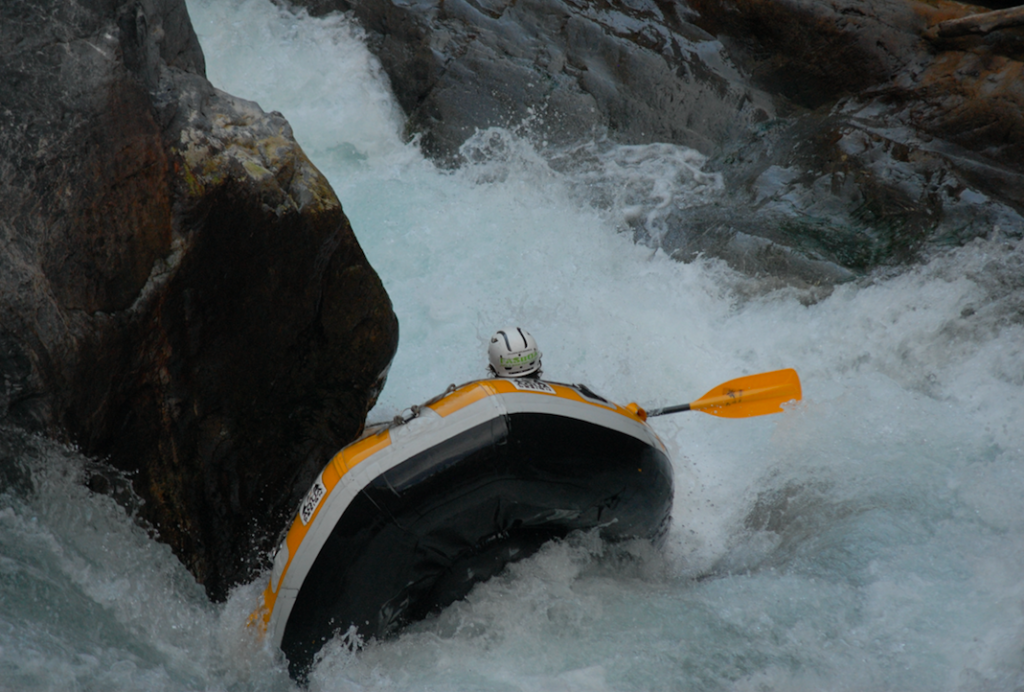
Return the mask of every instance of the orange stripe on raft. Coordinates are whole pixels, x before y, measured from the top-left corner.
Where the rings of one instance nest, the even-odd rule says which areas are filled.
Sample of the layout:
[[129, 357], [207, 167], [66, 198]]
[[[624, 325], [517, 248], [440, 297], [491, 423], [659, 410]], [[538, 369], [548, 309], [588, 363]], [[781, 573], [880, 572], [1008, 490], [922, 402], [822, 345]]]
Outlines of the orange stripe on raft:
[[443, 417], [461, 409], [496, 393], [496, 390], [483, 382], [473, 382], [456, 390], [439, 401], [429, 405], [430, 408]]
[[[429, 407], [443, 417], [448, 415], [488, 396], [498, 394], [519, 393], [524, 391], [519, 389], [508, 379], [491, 379], [471, 383], [460, 388]], [[547, 385], [553, 388], [558, 398], [580, 402], [600, 408], [613, 410], [622, 415], [642, 423], [644, 419], [639, 417], [635, 412], [610, 401], [605, 405], [588, 400], [572, 387], [545, 381]], [[544, 392], [532, 391], [530, 393], [553, 396]]]
[[[359, 463], [369, 458], [374, 454], [390, 445], [390, 435], [388, 430], [371, 435], [339, 451], [323, 470], [321, 478], [327, 491], [307, 524], [303, 524], [300, 518], [296, 516], [287, 534], [286, 541], [289, 556], [278, 582], [279, 590], [283, 583], [298, 549], [322, 508], [342, 477]], [[272, 584], [268, 580], [268, 585], [264, 592], [262, 630], [265, 631], [271, 617], [278, 594], [271, 589]]]

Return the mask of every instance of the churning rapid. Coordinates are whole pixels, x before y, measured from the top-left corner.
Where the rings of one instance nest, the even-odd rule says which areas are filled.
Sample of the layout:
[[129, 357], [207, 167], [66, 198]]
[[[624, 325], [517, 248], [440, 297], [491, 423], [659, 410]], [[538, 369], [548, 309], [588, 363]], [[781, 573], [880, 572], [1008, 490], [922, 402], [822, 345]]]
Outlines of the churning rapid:
[[[672, 527], [663, 549], [605, 545], [589, 534], [551, 545], [399, 637], [352, 652], [343, 640], [328, 645], [308, 684], [311, 690], [1012, 690], [1024, 687], [1024, 245], [994, 233], [917, 266], [884, 272], [815, 296], [803, 288], [770, 286], [709, 259], [682, 264], [633, 241], [627, 229], [643, 223], [656, 238], [661, 209], [720, 193], [722, 181], [702, 170], [700, 154], [680, 147], [587, 145], [558, 161], [513, 130], [482, 131], [463, 148], [468, 164], [455, 172], [438, 170], [401, 138], [402, 117], [356, 27], [343, 17], [309, 19], [260, 0], [193, 0], [189, 6], [215, 86], [286, 115], [306, 152], [330, 179], [401, 320], [401, 345], [372, 420], [383, 420], [456, 384], [484, 375], [486, 337], [507, 323], [527, 327], [540, 342], [546, 378], [587, 384], [613, 400], [655, 407], [692, 401], [717, 383], [745, 374], [795, 366], [803, 380], [804, 401], [780, 415], [733, 421], [688, 412], [651, 421], [671, 452], [677, 481]], [[280, 655], [261, 647], [243, 625], [266, 578], [235, 590], [227, 604], [211, 604], [173, 555], [131, 520], [127, 480], [107, 475], [122, 504], [83, 485], [100, 467], [68, 449], [9, 428], [0, 430], [0, 690], [293, 690]]]

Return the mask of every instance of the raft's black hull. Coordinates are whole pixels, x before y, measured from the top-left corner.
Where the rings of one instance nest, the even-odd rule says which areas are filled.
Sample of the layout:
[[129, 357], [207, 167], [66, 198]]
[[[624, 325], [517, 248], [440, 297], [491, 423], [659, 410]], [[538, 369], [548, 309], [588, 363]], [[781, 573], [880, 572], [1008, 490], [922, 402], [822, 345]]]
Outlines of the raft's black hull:
[[291, 612], [281, 645], [295, 674], [306, 669], [319, 649], [334, 633], [354, 627], [362, 638], [383, 637], [465, 596], [474, 584], [491, 577], [510, 562], [532, 555], [543, 543], [576, 530], [601, 527], [601, 535], [608, 539], [657, 537], [667, 522], [673, 499], [670, 463], [663, 452], [627, 435], [588, 422], [544, 414], [518, 413], [494, 419], [408, 460], [379, 476], [358, 494], [335, 527], [304, 582]]

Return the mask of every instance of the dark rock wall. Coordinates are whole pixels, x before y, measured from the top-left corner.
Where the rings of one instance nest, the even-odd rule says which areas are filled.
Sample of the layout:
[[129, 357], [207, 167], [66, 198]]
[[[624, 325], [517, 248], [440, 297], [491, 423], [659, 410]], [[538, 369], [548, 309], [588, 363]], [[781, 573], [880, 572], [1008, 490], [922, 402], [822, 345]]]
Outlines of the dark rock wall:
[[[699, 25], [722, 39], [734, 61], [755, 86], [772, 92], [786, 116], [772, 128], [731, 144], [712, 162], [725, 175], [732, 204], [747, 203], [757, 210], [757, 218], [728, 223], [719, 208], [681, 209], [675, 229], [664, 240], [682, 259], [707, 249], [692, 238], [709, 233], [718, 244], [735, 246], [735, 236], [712, 230], [733, 227], [746, 237], [759, 236], [754, 257], [741, 251], [721, 253], [739, 263], [756, 261], [783, 248], [856, 273], [884, 264], [912, 261], [932, 248], [954, 245], [996, 232], [1019, 238], [1024, 232], [1024, 83], [1020, 78], [1023, 33], [1013, 29], [985, 37], [935, 42], [926, 35], [937, 22], [977, 10], [955, 2], [926, 3], [901, 0], [815, 2], [811, 0], [691, 0]], [[829, 278], [805, 276], [811, 282]]]
[[477, 129], [533, 122], [533, 135], [552, 144], [573, 142], [612, 129], [623, 143], [673, 141], [709, 152], [714, 145], [773, 115], [770, 99], [734, 81], [721, 55], [707, 42], [712, 37], [686, 20], [684, 6], [652, 0], [637, 0], [627, 3], [584, 2], [577, 0], [427, 0], [416, 2], [392, 2], [388, 0], [298, 0], [314, 14], [350, 10], [370, 34], [370, 44], [390, 76], [395, 95], [408, 116], [410, 132], [420, 134], [424, 150], [444, 162], [458, 162], [458, 147]]
[[905, 31], [921, 21], [914, 15], [909, 3], [871, 0], [853, 3], [820, 2], [816, 3], [787, 0], [742, 0], [731, 4], [715, 0], [693, 0], [688, 4], [696, 13], [695, 22], [723, 41], [733, 59], [753, 83], [800, 106], [814, 108], [886, 81], [890, 75], [907, 67], [905, 52], [900, 45]]
[[1020, 63], [1024, 55], [1024, 31], [1009, 28], [984, 37], [974, 36], [939, 41], [927, 38], [927, 30], [942, 20], [967, 15], [980, 9], [954, 2], [925, 3], [906, 0], [861, 0], [857, 2], [817, 2], [813, 0], [740, 0], [731, 4], [715, 0], [691, 0], [690, 5], [700, 14], [696, 22], [731, 46], [730, 54], [750, 77], [751, 82], [808, 109], [837, 102], [843, 97], [884, 98], [893, 114], [925, 133], [948, 140], [1019, 170], [1024, 170], [1024, 126], [1020, 106], [1024, 92]]
[[0, 420], [66, 439], [129, 474], [142, 503], [139, 511], [216, 599], [250, 573], [327, 457], [358, 434], [382, 384], [397, 343], [397, 322], [379, 278], [369, 266], [335, 195], [295, 142], [285, 118], [218, 91], [205, 80], [203, 58], [182, 0], [5, 1], [0, 33]]

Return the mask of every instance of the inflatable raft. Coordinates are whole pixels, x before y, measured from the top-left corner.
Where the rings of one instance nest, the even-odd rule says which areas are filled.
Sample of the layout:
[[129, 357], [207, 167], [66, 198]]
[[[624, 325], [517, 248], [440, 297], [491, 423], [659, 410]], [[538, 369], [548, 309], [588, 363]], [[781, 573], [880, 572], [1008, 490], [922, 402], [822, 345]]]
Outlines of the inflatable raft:
[[509, 562], [531, 555], [545, 542], [577, 530], [598, 528], [606, 539], [658, 538], [666, 527], [672, 503], [673, 478], [666, 450], [635, 403], [622, 408], [581, 386], [513, 378], [480, 380], [458, 387], [412, 411], [412, 418], [374, 429], [335, 455], [312, 485], [276, 555], [270, 579], [253, 619], [287, 656], [292, 674], [302, 677], [325, 642], [337, 633], [381, 638], [463, 597], [475, 584], [497, 573]]

